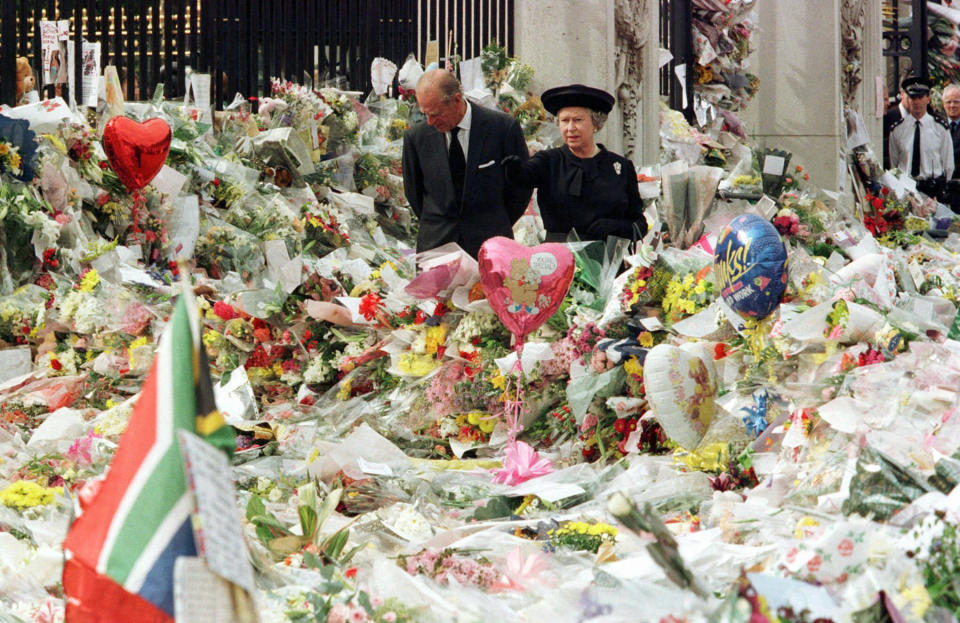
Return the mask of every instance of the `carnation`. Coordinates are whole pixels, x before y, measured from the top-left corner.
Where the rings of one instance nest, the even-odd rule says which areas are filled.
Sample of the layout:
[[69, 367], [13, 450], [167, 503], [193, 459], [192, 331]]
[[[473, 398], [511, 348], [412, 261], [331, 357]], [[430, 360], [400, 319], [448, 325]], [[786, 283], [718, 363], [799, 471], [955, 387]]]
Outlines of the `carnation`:
[[82, 333], [94, 333], [103, 326], [103, 321], [106, 316], [106, 312], [102, 303], [96, 296], [85, 296], [74, 313], [74, 322], [77, 332]]
[[307, 368], [303, 373], [303, 381], [308, 384], [321, 384], [327, 382], [332, 379], [334, 368], [321, 356], [317, 356], [311, 360]]

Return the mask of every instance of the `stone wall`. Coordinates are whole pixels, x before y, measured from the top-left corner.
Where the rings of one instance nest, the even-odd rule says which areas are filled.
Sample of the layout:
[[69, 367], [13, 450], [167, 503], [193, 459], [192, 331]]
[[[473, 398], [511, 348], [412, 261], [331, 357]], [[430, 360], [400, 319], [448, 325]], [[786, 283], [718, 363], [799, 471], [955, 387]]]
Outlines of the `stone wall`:
[[[614, 5], [613, 0], [517, 0], [515, 6], [515, 42], [514, 55], [535, 69], [533, 89], [537, 94], [550, 87], [572, 83], [580, 83], [604, 89], [612, 93], [616, 92], [616, 67]], [[622, 150], [622, 120], [618, 106], [598, 136], [598, 141], [617, 153]]]

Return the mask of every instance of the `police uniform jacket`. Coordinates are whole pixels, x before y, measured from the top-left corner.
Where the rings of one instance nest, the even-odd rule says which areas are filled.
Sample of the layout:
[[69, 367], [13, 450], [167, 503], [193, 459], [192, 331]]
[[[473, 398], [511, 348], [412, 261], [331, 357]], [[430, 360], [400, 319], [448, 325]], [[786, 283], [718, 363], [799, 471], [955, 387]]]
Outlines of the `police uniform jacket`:
[[[940, 177], [951, 178], [955, 167], [952, 138], [949, 131], [943, 121], [929, 114], [925, 114], [919, 121], [921, 130], [920, 135], [921, 150], [920, 173], [917, 179], [927, 179]], [[908, 173], [912, 170], [912, 158], [915, 127], [918, 120], [910, 114], [892, 127], [889, 140], [890, 165]]]

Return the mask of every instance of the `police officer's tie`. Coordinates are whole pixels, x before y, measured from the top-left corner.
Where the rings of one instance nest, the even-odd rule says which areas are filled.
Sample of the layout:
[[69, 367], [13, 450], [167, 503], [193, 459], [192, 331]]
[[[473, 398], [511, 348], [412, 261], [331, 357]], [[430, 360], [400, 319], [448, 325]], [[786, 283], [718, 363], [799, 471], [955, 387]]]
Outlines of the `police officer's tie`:
[[448, 155], [450, 171], [451, 173], [457, 206], [460, 207], [463, 201], [463, 193], [466, 164], [463, 150], [458, 137], [459, 127], [454, 127], [451, 131], [451, 138]]
[[911, 176], [915, 179], [919, 177], [920, 173], [921, 151], [921, 140], [920, 133], [921, 129], [920, 124], [920, 120], [916, 120], [915, 125], [911, 163]]

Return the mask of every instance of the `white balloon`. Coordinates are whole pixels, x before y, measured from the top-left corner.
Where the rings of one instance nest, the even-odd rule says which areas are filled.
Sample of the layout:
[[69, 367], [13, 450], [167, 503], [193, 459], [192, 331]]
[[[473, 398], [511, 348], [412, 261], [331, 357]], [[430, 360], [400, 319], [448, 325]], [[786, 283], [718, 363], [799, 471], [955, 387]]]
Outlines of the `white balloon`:
[[667, 436], [684, 448], [692, 450], [698, 446], [713, 418], [715, 409], [714, 399], [717, 389], [715, 374], [711, 372], [712, 364], [708, 355], [688, 352], [672, 345], [660, 344], [650, 350], [644, 363], [644, 382], [647, 398], [656, 417]]

